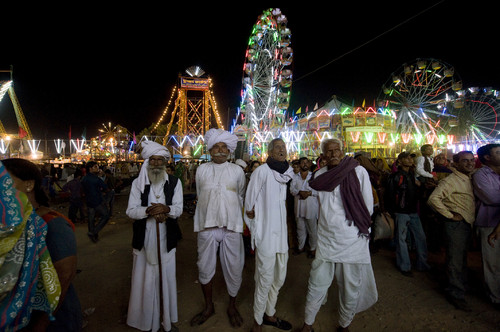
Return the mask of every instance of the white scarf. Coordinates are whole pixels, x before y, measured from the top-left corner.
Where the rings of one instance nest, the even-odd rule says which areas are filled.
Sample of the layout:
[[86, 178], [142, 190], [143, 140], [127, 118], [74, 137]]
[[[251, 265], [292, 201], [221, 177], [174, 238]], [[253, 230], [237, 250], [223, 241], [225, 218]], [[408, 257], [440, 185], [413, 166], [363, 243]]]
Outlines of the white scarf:
[[141, 144], [142, 150], [141, 155], [144, 160], [142, 167], [137, 179], [139, 187], [142, 193], [143, 193], [146, 185], [150, 184], [148, 173], [149, 158], [154, 155], [163, 156], [166, 160], [170, 160], [170, 153], [166, 147], [162, 145], [152, 141], [143, 141]]

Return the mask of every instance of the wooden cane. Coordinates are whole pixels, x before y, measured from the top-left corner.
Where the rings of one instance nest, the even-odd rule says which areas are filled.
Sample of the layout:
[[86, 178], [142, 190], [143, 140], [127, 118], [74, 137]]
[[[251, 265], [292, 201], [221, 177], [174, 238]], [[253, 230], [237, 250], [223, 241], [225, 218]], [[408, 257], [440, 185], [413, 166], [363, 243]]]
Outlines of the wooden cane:
[[156, 221], [156, 229], [157, 249], [158, 262], [159, 270], [159, 278], [160, 308], [160, 327], [161, 325], [163, 314], [163, 293], [162, 288], [163, 290], [162, 283], [163, 279], [162, 278], [162, 267], [161, 254], [160, 241], [160, 237], [159, 226], [160, 222]]

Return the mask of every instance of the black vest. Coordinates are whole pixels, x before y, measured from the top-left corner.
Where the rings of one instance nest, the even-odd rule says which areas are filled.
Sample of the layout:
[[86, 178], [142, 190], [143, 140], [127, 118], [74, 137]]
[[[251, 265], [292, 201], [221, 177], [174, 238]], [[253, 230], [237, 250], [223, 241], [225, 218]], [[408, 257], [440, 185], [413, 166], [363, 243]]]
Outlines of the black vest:
[[[176, 248], [177, 243], [182, 237], [181, 231], [178, 224], [177, 219], [169, 218], [166, 221], [166, 232], [167, 252], [171, 251], [174, 248]], [[144, 243], [147, 218], [134, 221], [133, 226], [133, 231], [132, 248], [140, 250], [144, 247]], [[169, 180], [164, 187], [165, 205], [171, 205], [175, 188], [177, 184], [178, 178], [168, 174]], [[141, 206], [148, 206], [148, 200], [150, 189], [150, 185], [145, 185], [144, 191], [141, 195]]]

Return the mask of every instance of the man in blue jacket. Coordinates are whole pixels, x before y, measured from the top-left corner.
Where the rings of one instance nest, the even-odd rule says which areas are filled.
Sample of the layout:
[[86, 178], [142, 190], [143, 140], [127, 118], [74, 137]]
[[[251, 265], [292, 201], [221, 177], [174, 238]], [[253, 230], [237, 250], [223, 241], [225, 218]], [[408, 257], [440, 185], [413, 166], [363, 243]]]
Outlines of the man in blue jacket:
[[[98, 233], [106, 224], [109, 220], [110, 216], [108, 209], [103, 198], [103, 194], [109, 190], [107, 186], [97, 175], [99, 171], [99, 165], [94, 161], [89, 161], [86, 165], [86, 174], [82, 180], [82, 184], [85, 194], [87, 204], [88, 220], [88, 236], [94, 243], [98, 241]], [[96, 225], [96, 215], [100, 214], [100, 220]]]

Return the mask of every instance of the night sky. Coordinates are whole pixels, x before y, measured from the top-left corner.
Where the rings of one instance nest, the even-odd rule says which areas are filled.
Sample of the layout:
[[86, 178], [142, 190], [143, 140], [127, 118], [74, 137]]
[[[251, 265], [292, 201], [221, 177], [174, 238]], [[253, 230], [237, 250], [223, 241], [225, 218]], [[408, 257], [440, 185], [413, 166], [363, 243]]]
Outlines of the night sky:
[[[167, 103], [179, 73], [191, 66], [198, 65], [213, 79], [215, 96], [224, 124], [228, 113], [232, 116], [239, 105], [243, 63], [248, 39], [258, 16], [268, 7], [251, 1], [238, 10], [236, 6], [180, 5], [181, 9], [158, 5], [114, 6], [92, 5], [86, 3], [54, 7], [2, 9], [0, 17], [4, 31], [0, 49], [0, 69], [8, 69], [13, 64], [14, 88], [33, 134], [37, 138], [67, 138], [70, 125], [73, 137], [78, 137], [85, 129], [87, 137], [95, 136], [104, 123], [119, 124], [137, 133], [157, 120]], [[458, 2], [447, 1], [377, 1], [370, 5], [361, 5], [355, 1], [340, 5], [332, 2], [333, 8], [327, 9], [324, 2], [303, 2], [298, 6], [277, 6], [288, 19], [294, 53], [291, 109], [320, 106], [334, 94], [340, 99], [360, 105], [364, 99], [370, 104], [378, 97], [382, 86], [404, 63], [413, 63], [418, 58], [437, 59], [453, 66], [466, 87], [474, 86], [500, 88], [500, 59], [498, 55], [500, 6], [493, 1]], [[6, 97], [0, 104], [0, 118], [9, 132], [17, 132], [11, 103]], [[8, 79], [4, 73], [0, 79]]]

